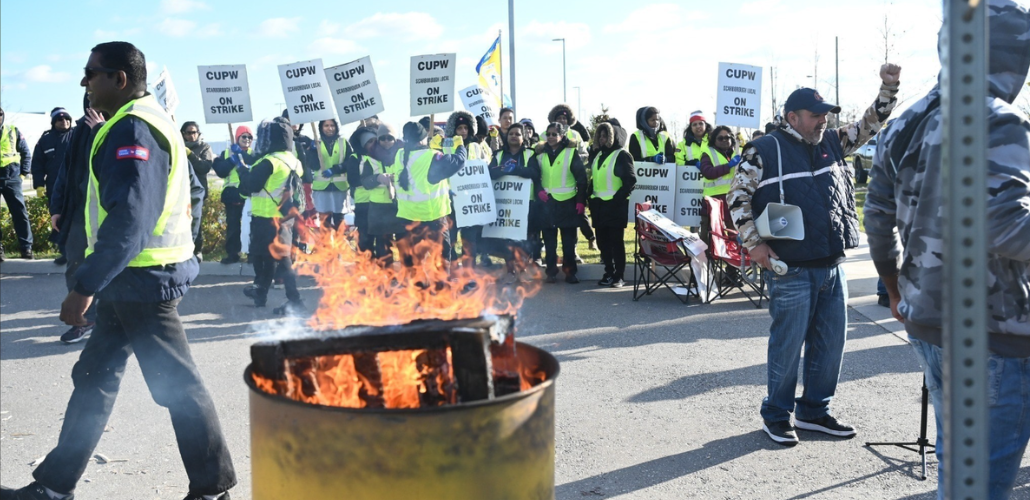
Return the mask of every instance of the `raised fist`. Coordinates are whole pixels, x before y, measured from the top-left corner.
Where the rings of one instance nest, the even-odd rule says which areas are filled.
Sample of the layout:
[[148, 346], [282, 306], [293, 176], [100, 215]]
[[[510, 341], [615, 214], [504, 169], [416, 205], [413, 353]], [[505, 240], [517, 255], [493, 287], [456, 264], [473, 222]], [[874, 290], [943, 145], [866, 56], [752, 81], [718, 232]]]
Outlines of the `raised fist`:
[[884, 63], [880, 69], [880, 75], [882, 82], [886, 85], [892, 85], [897, 84], [900, 80], [901, 67], [898, 65], [890, 63]]

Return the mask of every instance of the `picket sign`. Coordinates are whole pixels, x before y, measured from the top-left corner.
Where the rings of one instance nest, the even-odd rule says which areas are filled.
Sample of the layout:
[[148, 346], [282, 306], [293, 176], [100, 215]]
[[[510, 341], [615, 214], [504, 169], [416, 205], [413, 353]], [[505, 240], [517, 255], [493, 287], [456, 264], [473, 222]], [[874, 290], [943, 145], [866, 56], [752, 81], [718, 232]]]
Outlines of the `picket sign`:
[[488, 162], [484, 160], [467, 160], [461, 170], [450, 177], [450, 185], [454, 195], [453, 201], [456, 221], [459, 228], [491, 224], [497, 220], [497, 213], [493, 186], [488, 173]]
[[633, 168], [637, 178], [637, 183], [630, 195], [628, 216], [632, 221], [635, 217], [635, 205], [639, 203], [649, 203], [652, 208], [666, 217], [673, 217], [676, 198], [676, 178], [677, 166], [673, 163], [660, 164], [651, 162], [634, 162]]
[[482, 234], [483, 238], [495, 238], [521, 241], [527, 239], [528, 233], [529, 207], [531, 202], [532, 180], [507, 174], [493, 181], [493, 186], [497, 215], [496, 220], [491, 224], [484, 226]]

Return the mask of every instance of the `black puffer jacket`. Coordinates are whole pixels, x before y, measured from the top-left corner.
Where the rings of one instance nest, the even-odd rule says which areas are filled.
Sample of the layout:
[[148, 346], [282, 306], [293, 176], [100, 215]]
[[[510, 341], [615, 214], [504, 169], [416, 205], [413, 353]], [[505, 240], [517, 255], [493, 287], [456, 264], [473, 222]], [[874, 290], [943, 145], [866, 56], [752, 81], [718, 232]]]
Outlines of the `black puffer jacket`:
[[593, 183], [587, 191], [591, 193], [590, 202], [591, 218], [593, 227], [626, 227], [629, 217], [628, 199], [637, 182], [633, 168], [633, 157], [623, 149], [628, 136], [626, 130], [619, 126], [613, 126], [610, 122], [599, 125], [598, 130], [602, 128], [609, 128], [614, 138], [612, 146], [605, 148], [592, 148], [590, 162], [594, 175], [597, 175], [597, 169], [594, 163], [601, 164], [609, 159], [612, 154], [619, 155], [615, 162], [614, 175], [620, 179], [623, 184], [616, 192], [612, 200], [606, 201], [592, 196]]

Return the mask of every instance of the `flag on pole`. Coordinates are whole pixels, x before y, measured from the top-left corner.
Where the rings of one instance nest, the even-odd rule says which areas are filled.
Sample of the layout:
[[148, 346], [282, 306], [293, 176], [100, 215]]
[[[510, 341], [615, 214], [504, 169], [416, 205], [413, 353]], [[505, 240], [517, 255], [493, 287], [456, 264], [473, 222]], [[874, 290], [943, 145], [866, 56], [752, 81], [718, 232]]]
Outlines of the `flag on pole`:
[[497, 109], [501, 108], [502, 96], [501, 53], [501, 39], [500, 34], [476, 66], [476, 70], [479, 76], [480, 86], [489, 91], [493, 96], [497, 105]]

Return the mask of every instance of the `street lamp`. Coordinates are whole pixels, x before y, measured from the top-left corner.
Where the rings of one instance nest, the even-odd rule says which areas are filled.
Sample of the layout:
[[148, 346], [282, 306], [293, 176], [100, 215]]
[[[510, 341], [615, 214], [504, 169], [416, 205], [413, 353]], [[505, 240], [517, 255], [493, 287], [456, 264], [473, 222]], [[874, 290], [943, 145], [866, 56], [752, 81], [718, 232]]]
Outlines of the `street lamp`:
[[551, 41], [562, 41], [562, 50], [563, 72], [563, 102], [567, 102], [566, 76], [566, 71], [565, 48], [565, 38], [556, 38]]

